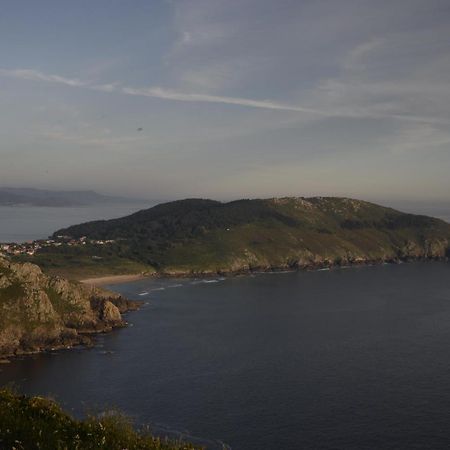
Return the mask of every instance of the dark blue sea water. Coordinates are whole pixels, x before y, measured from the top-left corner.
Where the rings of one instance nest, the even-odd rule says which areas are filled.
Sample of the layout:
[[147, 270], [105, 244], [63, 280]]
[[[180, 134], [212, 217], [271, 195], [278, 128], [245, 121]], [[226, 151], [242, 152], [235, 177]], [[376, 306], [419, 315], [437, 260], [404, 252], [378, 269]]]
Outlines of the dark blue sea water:
[[13, 381], [26, 393], [51, 394], [77, 413], [92, 407], [116, 406], [142, 423], [152, 423], [157, 431], [196, 436], [213, 448], [220, 448], [221, 441], [239, 450], [282, 449], [448, 449], [450, 445], [450, 265], [445, 263], [420, 263], [297, 273], [267, 274], [222, 280], [148, 280], [112, 287], [129, 297], [147, 302], [141, 311], [129, 314], [130, 327], [100, 337], [97, 348], [59, 352], [25, 359], [0, 366], [0, 385]]

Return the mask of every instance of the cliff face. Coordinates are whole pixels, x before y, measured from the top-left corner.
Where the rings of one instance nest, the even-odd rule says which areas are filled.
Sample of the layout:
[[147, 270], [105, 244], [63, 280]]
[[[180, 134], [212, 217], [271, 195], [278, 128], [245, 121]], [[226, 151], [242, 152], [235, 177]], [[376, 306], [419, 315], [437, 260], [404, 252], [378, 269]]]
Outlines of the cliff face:
[[2, 357], [34, 352], [52, 348], [59, 348], [89, 343], [89, 334], [108, 331], [116, 327], [125, 326], [121, 313], [137, 308], [137, 303], [129, 301], [118, 295], [57, 277], [50, 277], [42, 273], [39, 267], [31, 263], [17, 264], [0, 257], [0, 356]]

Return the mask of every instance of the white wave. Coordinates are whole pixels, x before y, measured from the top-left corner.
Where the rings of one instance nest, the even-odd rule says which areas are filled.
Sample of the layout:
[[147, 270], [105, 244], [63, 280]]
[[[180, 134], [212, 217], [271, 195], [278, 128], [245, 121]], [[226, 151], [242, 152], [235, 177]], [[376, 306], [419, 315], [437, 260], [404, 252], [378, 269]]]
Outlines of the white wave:
[[213, 279], [200, 279], [194, 280], [189, 283], [192, 285], [205, 284], [218, 283], [225, 280], [225, 278], [215, 278]]

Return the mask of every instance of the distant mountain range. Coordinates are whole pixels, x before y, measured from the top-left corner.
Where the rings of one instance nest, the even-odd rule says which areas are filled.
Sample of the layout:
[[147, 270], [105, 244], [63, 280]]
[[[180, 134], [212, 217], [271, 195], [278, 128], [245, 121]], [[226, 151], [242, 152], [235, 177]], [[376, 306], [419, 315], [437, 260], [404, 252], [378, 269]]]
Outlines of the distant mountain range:
[[50, 207], [83, 206], [100, 204], [127, 203], [133, 203], [142, 202], [143, 200], [103, 195], [91, 190], [81, 191], [58, 191], [27, 188], [20, 188], [0, 187], [0, 206], [15, 206], [20, 205]]
[[92, 242], [111, 242], [107, 245], [77, 245], [45, 249], [35, 255], [34, 261], [46, 268], [70, 268], [70, 272], [88, 264], [95, 271], [108, 264], [106, 269], [118, 274], [131, 264], [141, 264], [147, 266], [149, 272], [171, 275], [230, 273], [258, 270], [273, 270], [323, 267], [415, 259], [444, 258], [450, 255], [450, 225], [442, 220], [420, 215], [408, 214], [368, 202], [346, 198], [326, 197], [294, 197], [257, 200], [240, 200], [226, 203], [210, 200], [190, 199], [161, 204], [119, 219], [96, 221], [70, 227], [56, 232], [54, 236], [63, 235], [78, 239], [85, 237]]

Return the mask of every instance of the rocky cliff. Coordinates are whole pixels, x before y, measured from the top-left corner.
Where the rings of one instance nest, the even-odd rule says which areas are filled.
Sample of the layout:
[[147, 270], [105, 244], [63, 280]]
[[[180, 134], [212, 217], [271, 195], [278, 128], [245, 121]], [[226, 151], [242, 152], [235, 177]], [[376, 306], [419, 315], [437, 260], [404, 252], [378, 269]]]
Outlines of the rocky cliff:
[[4, 357], [41, 351], [47, 349], [68, 347], [81, 344], [88, 344], [90, 341], [89, 334], [108, 331], [125, 325], [121, 313], [137, 308], [137, 302], [131, 302], [116, 294], [57, 277], [51, 277], [43, 274], [39, 267], [31, 263], [19, 264], [0, 257], [0, 357]]

